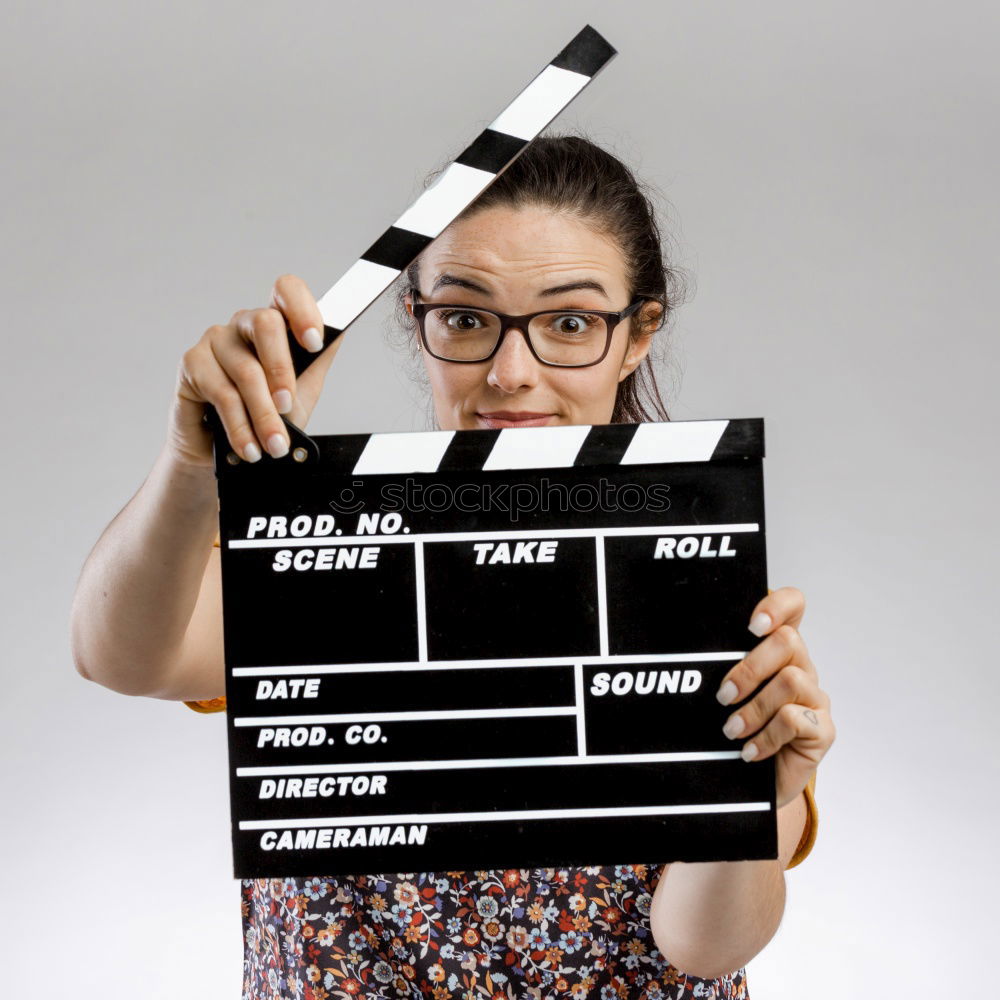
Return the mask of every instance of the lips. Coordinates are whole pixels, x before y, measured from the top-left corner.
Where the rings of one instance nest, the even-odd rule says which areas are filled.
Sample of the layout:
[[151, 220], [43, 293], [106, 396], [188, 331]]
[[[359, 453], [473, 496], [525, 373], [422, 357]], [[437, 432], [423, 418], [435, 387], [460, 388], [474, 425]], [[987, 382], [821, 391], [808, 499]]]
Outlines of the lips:
[[542, 426], [550, 422], [554, 415], [550, 413], [542, 413], [527, 411], [492, 411], [484, 413], [476, 413], [477, 418], [484, 427], [491, 428]]

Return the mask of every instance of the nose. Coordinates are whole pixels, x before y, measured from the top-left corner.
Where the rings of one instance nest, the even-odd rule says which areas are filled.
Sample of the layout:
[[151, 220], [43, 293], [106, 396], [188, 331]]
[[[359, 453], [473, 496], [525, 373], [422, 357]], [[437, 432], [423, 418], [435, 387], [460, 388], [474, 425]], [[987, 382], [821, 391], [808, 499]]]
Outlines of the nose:
[[491, 360], [491, 366], [487, 379], [487, 383], [502, 392], [513, 393], [523, 387], [531, 387], [537, 383], [540, 365], [531, 352], [525, 333], [518, 328], [512, 326], [505, 333], [497, 352]]

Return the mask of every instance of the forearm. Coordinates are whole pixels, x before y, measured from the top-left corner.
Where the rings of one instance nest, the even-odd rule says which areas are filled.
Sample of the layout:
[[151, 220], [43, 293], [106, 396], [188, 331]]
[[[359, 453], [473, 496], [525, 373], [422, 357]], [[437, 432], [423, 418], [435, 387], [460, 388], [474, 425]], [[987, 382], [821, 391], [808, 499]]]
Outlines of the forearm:
[[785, 900], [785, 883], [781, 859], [751, 861], [690, 863], [675, 862], [667, 866], [654, 894], [650, 918], [653, 936], [661, 953], [680, 971], [710, 979], [736, 971], [761, 951], [774, 935], [782, 917]]
[[144, 695], [157, 689], [182, 641], [196, 603], [218, 524], [217, 487], [212, 467], [180, 464], [164, 449], [144, 483], [122, 511], [109, 524], [84, 563], [74, 596], [70, 621], [72, 650], [77, 669], [84, 677], [124, 694]]

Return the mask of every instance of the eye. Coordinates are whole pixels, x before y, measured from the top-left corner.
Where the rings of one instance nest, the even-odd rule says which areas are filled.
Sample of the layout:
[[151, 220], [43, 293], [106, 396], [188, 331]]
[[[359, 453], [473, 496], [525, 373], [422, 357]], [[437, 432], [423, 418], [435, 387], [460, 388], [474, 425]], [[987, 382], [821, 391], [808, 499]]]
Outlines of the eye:
[[553, 331], [561, 335], [578, 336], [592, 331], [598, 321], [597, 317], [579, 313], [568, 313], [566, 314], [553, 314], [550, 320], [550, 325]]
[[465, 332], [483, 328], [486, 324], [481, 316], [474, 312], [453, 310], [455, 311], [444, 311], [440, 317], [449, 329], [461, 332]]

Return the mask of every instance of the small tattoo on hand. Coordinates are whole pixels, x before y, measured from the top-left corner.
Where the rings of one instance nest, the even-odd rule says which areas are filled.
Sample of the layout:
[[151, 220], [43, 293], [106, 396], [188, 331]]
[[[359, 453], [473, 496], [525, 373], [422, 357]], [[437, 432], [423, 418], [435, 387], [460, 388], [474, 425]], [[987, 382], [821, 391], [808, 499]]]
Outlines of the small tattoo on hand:
[[815, 725], [818, 725], [818, 719], [814, 711], [809, 709], [805, 709], [803, 713], [808, 720]]

